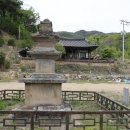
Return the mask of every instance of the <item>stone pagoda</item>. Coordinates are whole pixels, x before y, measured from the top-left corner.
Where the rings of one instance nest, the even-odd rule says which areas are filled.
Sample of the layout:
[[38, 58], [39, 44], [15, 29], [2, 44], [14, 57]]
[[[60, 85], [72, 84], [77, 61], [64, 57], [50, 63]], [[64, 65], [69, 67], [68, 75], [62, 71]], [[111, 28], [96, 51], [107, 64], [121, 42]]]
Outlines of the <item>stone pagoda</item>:
[[27, 52], [30, 56], [32, 58], [35, 60], [35, 72], [31, 75], [28, 77], [20, 79], [20, 81], [24, 82], [25, 84], [25, 108], [29, 108], [33, 109], [34, 107], [45, 106], [49, 107], [56, 106], [60, 109], [62, 108], [65, 109], [64, 104], [62, 100], [62, 93], [61, 86], [64, 81], [65, 83], [65, 81], [64, 77], [60, 76], [57, 74], [55, 74], [55, 60], [59, 58], [61, 54], [57, 51], [55, 50], [54, 45], [59, 41], [59, 37], [53, 33], [52, 24], [52, 23], [50, 20], [46, 19], [40, 23], [39, 29], [39, 33], [33, 34], [32, 37], [33, 38], [36, 43], [37, 41], [36, 47], [32, 48], [31, 50]]

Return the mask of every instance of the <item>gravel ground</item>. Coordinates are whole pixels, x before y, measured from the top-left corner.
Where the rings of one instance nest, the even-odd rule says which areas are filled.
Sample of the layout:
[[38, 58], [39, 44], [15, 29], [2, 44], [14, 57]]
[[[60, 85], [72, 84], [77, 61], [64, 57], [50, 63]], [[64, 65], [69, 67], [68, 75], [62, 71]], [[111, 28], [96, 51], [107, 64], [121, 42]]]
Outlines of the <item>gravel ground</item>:
[[[97, 83], [99, 84], [91, 83], [63, 83], [62, 86], [62, 90], [70, 90], [77, 91], [82, 90], [82, 91], [86, 90], [89, 91], [104, 92], [114, 92], [119, 93], [117, 92], [122, 92], [124, 87], [126, 87], [130, 88], [130, 84], [120, 83], [119, 84], [117, 83], [113, 84], [115, 83]], [[7, 89], [24, 89], [25, 87], [24, 83], [14, 82], [0, 82], [0, 90]]]

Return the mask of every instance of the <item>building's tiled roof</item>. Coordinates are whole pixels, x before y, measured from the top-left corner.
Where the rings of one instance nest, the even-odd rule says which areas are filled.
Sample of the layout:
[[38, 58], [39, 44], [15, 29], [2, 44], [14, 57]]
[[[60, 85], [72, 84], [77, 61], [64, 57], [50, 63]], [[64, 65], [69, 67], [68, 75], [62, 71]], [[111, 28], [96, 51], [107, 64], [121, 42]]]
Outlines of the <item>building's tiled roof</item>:
[[60, 43], [65, 47], [92, 47], [96, 48], [99, 46], [93, 45], [92, 45], [89, 43], [84, 39], [72, 39], [60, 38]]

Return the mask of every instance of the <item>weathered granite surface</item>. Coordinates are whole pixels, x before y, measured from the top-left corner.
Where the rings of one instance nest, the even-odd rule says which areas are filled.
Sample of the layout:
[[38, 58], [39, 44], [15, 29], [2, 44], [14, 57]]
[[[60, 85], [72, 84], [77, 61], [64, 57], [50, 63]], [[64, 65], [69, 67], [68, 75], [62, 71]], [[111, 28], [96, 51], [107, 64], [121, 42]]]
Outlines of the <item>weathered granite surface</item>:
[[39, 33], [42, 34], [52, 34], [53, 33], [52, 22], [48, 19], [44, 19], [46, 20], [41, 21], [39, 27], [40, 25], [39, 29]]
[[45, 47], [47, 48], [43, 47], [38, 47], [33, 49], [32, 48], [29, 52], [28, 50], [28, 54], [33, 58], [38, 59], [50, 59], [57, 60], [61, 55], [61, 53], [57, 51], [53, 48], [49, 48]]
[[[46, 106], [45, 110], [49, 108], [46, 107], [52, 106], [50, 107], [53, 108], [57, 106], [61, 107], [58, 109], [61, 110], [63, 105], [62, 96], [61, 84], [65, 82], [66, 81], [64, 77], [60, 75], [55, 74], [55, 60], [57, 60], [61, 55], [61, 53], [55, 50], [54, 45], [58, 42], [59, 38], [54, 32], [53, 34], [52, 23], [50, 20], [46, 19], [40, 24], [40, 26], [39, 33], [34, 34], [32, 35], [33, 39], [37, 42], [37, 45], [35, 47], [28, 51], [29, 56], [34, 59], [35, 59], [35, 73], [31, 75], [28, 77], [23, 77], [18, 81], [26, 83], [25, 84], [25, 106], [26, 108], [31, 106]], [[44, 110], [44, 109], [39, 108], [39, 110]]]
[[36, 84], [39, 83], [37, 84], [44, 83], [50, 83], [54, 84], [61, 83], [65, 83], [66, 81], [64, 77], [60, 75], [54, 74], [33, 74], [29, 77], [19, 79], [20, 82], [28, 83], [32, 83]]
[[25, 106], [33, 106], [48, 105], [62, 105], [62, 96], [61, 83], [51, 84], [53, 83], [37, 83], [39, 84], [35, 83], [25, 83], [26, 87], [25, 88]]

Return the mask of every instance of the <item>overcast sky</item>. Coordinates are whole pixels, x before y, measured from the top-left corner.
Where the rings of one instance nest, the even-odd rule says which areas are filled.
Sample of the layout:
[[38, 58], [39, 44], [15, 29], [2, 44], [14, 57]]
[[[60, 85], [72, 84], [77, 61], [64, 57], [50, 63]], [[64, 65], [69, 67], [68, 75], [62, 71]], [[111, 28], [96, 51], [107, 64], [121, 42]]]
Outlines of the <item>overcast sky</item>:
[[[56, 31], [69, 31], [74, 32], [82, 29], [88, 31], [95, 30], [105, 32], [107, 33], [112, 32], [121, 32], [122, 28], [122, 24], [121, 26], [120, 21], [122, 19], [129, 21], [130, 21], [130, 0], [23, 0], [24, 2], [24, 8], [29, 8], [31, 5], [35, 10], [35, 11], [39, 13], [41, 21], [47, 18], [51, 20], [53, 23], [53, 30]], [[126, 32], [130, 32], [130, 24], [129, 26], [125, 26], [125, 28]]]

